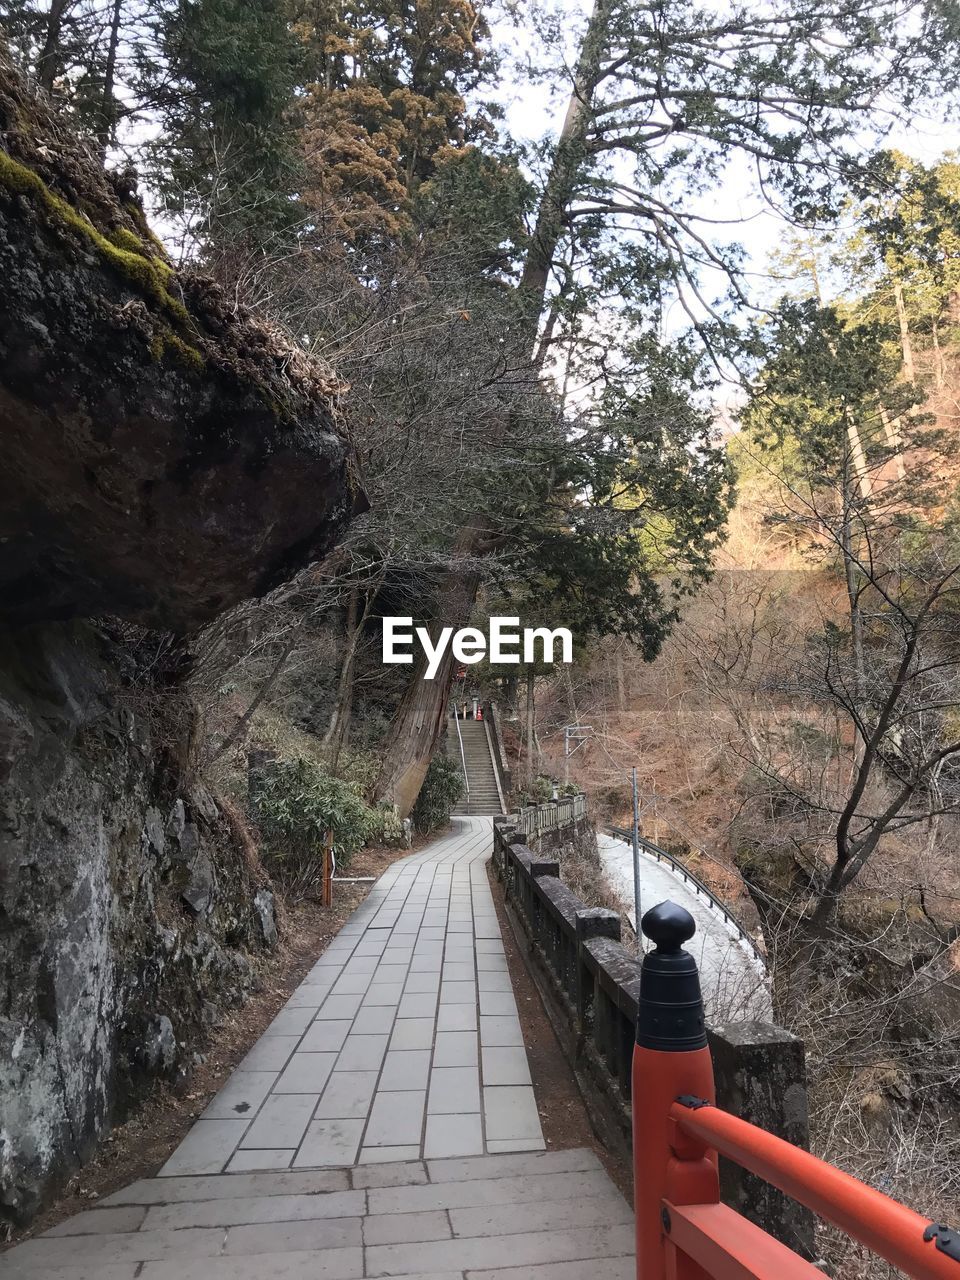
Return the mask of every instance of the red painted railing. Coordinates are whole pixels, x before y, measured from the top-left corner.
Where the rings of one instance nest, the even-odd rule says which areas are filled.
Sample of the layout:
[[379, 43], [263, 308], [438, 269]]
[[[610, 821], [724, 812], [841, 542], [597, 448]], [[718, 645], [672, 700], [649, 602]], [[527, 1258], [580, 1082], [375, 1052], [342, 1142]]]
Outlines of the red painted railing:
[[707, 1045], [696, 963], [682, 946], [694, 933], [694, 919], [681, 908], [665, 902], [643, 916], [643, 932], [657, 944], [643, 962], [632, 1079], [637, 1260], [637, 1280], [822, 1280], [824, 1273], [719, 1199], [718, 1153], [770, 1183], [916, 1280], [960, 1280], [960, 1234], [925, 1218], [816, 1157], [716, 1107], [712, 1063]]

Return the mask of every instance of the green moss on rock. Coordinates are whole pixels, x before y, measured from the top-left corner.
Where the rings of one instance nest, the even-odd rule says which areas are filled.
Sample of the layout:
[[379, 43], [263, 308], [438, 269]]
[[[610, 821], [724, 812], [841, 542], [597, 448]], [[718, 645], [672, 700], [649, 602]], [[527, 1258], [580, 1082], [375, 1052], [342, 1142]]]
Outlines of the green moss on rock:
[[193, 326], [190, 315], [181, 302], [170, 294], [168, 287], [174, 273], [166, 262], [144, 255], [142, 244], [132, 232], [121, 228], [114, 232], [112, 239], [104, 235], [86, 218], [65, 200], [51, 191], [35, 172], [11, 157], [7, 152], [0, 150], [0, 188], [36, 200], [51, 218], [69, 227], [89, 241], [111, 267], [151, 298], [182, 326], [190, 330]]
[[149, 341], [149, 350], [152, 359], [157, 362], [172, 354], [180, 363], [192, 371], [199, 372], [205, 369], [206, 361], [202, 351], [184, 341], [168, 327], [162, 327], [155, 332]]

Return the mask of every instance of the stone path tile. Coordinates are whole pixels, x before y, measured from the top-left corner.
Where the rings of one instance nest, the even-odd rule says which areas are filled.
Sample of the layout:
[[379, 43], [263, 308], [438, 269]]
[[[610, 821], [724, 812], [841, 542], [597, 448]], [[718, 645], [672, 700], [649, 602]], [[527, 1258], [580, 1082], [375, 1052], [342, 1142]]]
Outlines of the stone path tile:
[[277, 1071], [259, 1071], [237, 1070], [212, 1100], [203, 1113], [205, 1119], [235, 1119], [255, 1112], [277, 1082]]
[[161, 1175], [220, 1173], [239, 1144], [249, 1125], [249, 1119], [199, 1119], [160, 1171]]
[[538, 1111], [532, 1086], [485, 1086], [483, 1092], [483, 1106], [487, 1139], [506, 1140], [537, 1139], [542, 1137]]
[[397, 1051], [406, 1050], [418, 1050], [428, 1049], [432, 1046], [435, 1035], [435, 1024], [432, 1018], [414, 1018], [398, 1021], [395, 1025], [390, 1042], [390, 1048]]
[[[490, 1270], [476, 1270], [471, 1272], [470, 1280], [584, 1280], [584, 1268], [582, 1262], [569, 1262]], [[589, 1280], [635, 1280], [636, 1270], [635, 1257], [631, 1254], [617, 1258], [590, 1259]]]
[[327, 1250], [362, 1245], [362, 1220], [358, 1217], [344, 1219], [300, 1221], [235, 1226], [228, 1231], [223, 1251], [227, 1255], [249, 1256], [314, 1250], [324, 1254]]
[[378, 1078], [377, 1071], [338, 1071], [332, 1075], [314, 1113], [316, 1119], [365, 1119], [369, 1113]]
[[491, 1153], [508, 1153], [546, 1149], [545, 1141], [530, 1138], [499, 1140], [488, 1137], [486, 1145], [487, 1151]]
[[[551, 1174], [601, 1171], [602, 1167], [598, 1158], [590, 1149], [558, 1149], [545, 1154], [515, 1155], [498, 1159], [486, 1157], [431, 1160], [425, 1164], [430, 1181], [437, 1184], [477, 1180], [487, 1180], [510, 1177], [539, 1176]], [[414, 1185], [414, 1180], [405, 1178], [393, 1183], [381, 1183], [377, 1185]]]
[[440, 1067], [435, 1066], [430, 1081], [428, 1108], [429, 1113], [453, 1115], [468, 1113], [478, 1113], [480, 1109], [480, 1074], [477, 1066], [462, 1066]]
[[453, 1233], [449, 1215], [442, 1211], [427, 1211], [419, 1213], [372, 1216], [366, 1218], [363, 1223], [363, 1240], [366, 1245], [376, 1245], [446, 1239], [452, 1238]]
[[148, 1206], [136, 1205], [99, 1209], [80, 1213], [68, 1219], [46, 1232], [45, 1236], [77, 1235], [115, 1233], [138, 1230], [143, 1224], [148, 1210]]
[[[412, 1186], [373, 1189], [368, 1192], [368, 1212], [373, 1213], [419, 1212], [428, 1209], [446, 1209], [572, 1199], [601, 1196], [609, 1191], [611, 1184], [604, 1170], [598, 1165], [594, 1169], [583, 1171], [569, 1171], [525, 1174], [510, 1171], [492, 1172], [490, 1176]], [[427, 1164], [430, 1169], [444, 1162], [431, 1160]], [[555, 1153], [543, 1153], [542, 1160]], [[506, 1161], [512, 1157], [500, 1157]]]
[[284, 1009], [308, 1007], [316, 1008], [329, 991], [331, 983], [327, 982], [319, 982], [312, 985], [303, 985], [294, 992], [285, 1004]]
[[254, 1171], [286, 1170], [290, 1165], [296, 1153], [295, 1148], [285, 1149], [241, 1149], [235, 1152], [226, 1168], [226, 1172], [231, 1173]]
[[379, 1092], [375, 1095], [364, 1139], [365, 1146], [418, 1146], [421, 1139], [426, 1090], [411, 1090], [409, 1091]]
[[429, 1049], [407, 1051], [391, 1050], [387, 1053], [378, 1086], [379, 1091], [408, 1090], [426, 1090], [430, 1074], [431, 1054]]
[[255, 1223], [285, 1222], [314, 1218], [359, 1217], [366, 1211], [364, 1191], [335, 1191], [320, 1195], [302, 1194], [270, 1196], [232, 1197], [214, 1200], [149, 1207], [143, 1229], [226, 1226]]
[[482, 1047], [522, 1047], [523, 1039], [519, 1019], [516, 1015], [510, 1016], [493, 1015], [480, 1017], [480, 1034]]
[[364, 1119], [318, 1119], [311, 1123], [294, 1161], [296, 1167], [352, 1165], [356, 1160], [365, 1123]]
[[264, 1037], [255, 1044], [239, 1064], [238, 1071], [255, 1070], [281, 1070], [300, 1042], [300, 1037], [294, 1036]]
[[366, 1165], [376, 1163], [390, 1164], [408, 1161], [416, 1156], [420, 1150], [420, 1143], [406, 1146], [374, 1146], [361, 1148], [358, 1160], [360, 1165]]
[[318, 1092], [311, 1094], [273, 1094], [266, 1101], [248, 1130], [243, 1137], [241, 1145], [246, 1148], [259, 1147], [269, 1148], [286, 1147], [297, 1147], [302, 1139], [320, 1096]]
[[315, 1022], [307, 1031], [300, 1043], [300, 1049], [309, 1052], [318, 1052], [339, 1051], [342, 1047], [350, 1030], [352, 1023], [348, 1020], [329, 1021]]
[[292, 1056], [288, 1064], [274, 1085], [274, 1093], [320, 1093], [324, 1087], [337, 1059], [337, 1053], [298, 1052]]
[[550, 1232], [531, 1232], [520, 1234], [369, 1247], [366, 1251], [367, 1275], [372, 1276], [403, 1275], [444, 1268], [466, 1270], [495, 1266], [525, 1266], [580, 1259], [586, 1260], [607, 1255], [611, 1251], [624, 1251], [633, 1245], [633, 1226], [622, 1225], [611, 1227], [591, 1227]]
[[481, 1117], [479, 1113], [473, 1115], [427, 1115], [424, 1148], [425, 1158], [435, 1158], [479, 1154], [484, 1151]]
[[316, 1194], [350, 1189], [350, 1176], [345, 1169], [296, 1172], [285, 1171], [281, 1174], [220, 1177], [173, 1177], [138, 1181], [106, 1198], [102, 1203], [106, 1205], [125, 1204], [164, 1204], [245, 1196]]
[[348, 1035], [337, 1061], [338, 1070], [360, 1071], [379, 1070], [385, 1055], [389, 1038], [388, 1034], [356, 1034], [352, 1033]]
[[148, 1263], [140, 1274], [139, 1280], [262, 1280], [269, 1276], [273, 1280], [357, 1280], [364, 1275], [362, 1248], [347, 1248], [273, 1254], [258, 1254], [247, 1258], [231, 1257], [205, 1260], [204, 1265], [194, 1264], [172, 1266], [166, 1263]]
[[302, 1034], [317, 1013], [317, 1005], [309, 1007], [285, 1008], [275, 1017], [265, 1033], [266, 1036], [281, 1035], [285, 1036]]
[[530, 1072], [525, 1050], [518, 1047], [509, 1047], [487, 1046], [482, 1050], [482, 1066], [484, 1083], [489, 1086], [512, 1085], [527, 1085], [531, 1083]]

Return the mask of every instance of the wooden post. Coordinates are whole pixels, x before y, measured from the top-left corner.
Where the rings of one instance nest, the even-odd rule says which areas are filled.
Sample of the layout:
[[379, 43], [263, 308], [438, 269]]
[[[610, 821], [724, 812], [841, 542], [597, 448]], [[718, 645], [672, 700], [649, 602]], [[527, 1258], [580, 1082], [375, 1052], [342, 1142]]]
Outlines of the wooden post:
[[328, 830], [325, 836], [323, 850], [322, 886], [321, 902], [323, 907], [332, 907], [332, 878], [333, 870], [332, 863], [333, 835], [332, 830]]

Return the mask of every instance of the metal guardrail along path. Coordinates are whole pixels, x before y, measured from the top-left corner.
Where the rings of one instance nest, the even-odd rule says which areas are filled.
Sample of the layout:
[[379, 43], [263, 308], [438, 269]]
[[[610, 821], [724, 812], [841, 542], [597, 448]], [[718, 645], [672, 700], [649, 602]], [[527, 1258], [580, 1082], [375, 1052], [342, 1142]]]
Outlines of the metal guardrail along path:
[[[734, 916], [723, 902], [678, 859], [662, 848], [640, 835], [638, 841], [641, 850], [658, 862], [667, 865], [671, 871], [679, 877], [719, 913], [724, 921], [737, 931], [740, 938], [749, 946], [760, 961], [766, 966], [766, 957], [746, 927]], [[623, 827], [608, 826], [607, 830], [613, 835], [629, 843], [633, 837], [632, 831]]]

